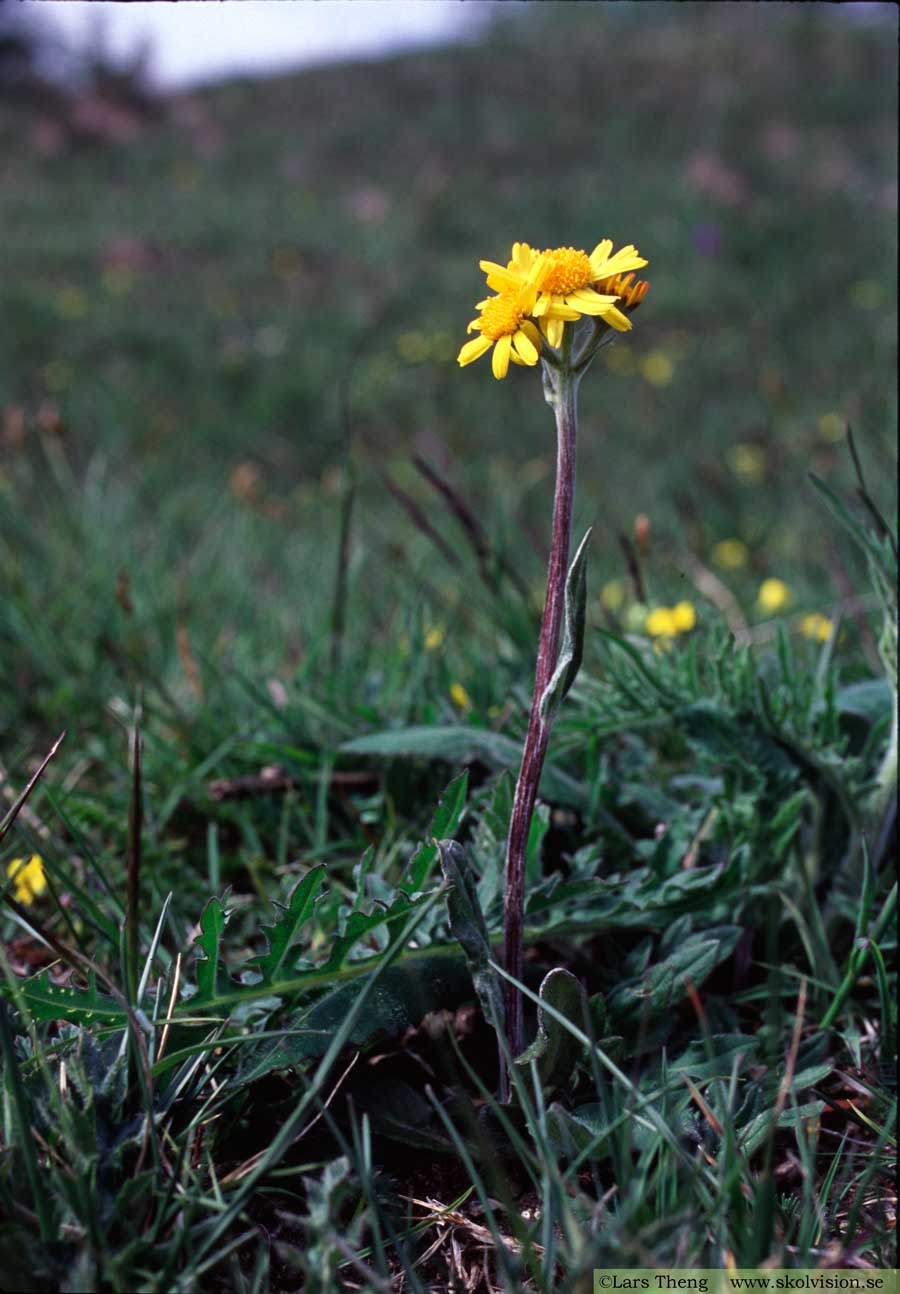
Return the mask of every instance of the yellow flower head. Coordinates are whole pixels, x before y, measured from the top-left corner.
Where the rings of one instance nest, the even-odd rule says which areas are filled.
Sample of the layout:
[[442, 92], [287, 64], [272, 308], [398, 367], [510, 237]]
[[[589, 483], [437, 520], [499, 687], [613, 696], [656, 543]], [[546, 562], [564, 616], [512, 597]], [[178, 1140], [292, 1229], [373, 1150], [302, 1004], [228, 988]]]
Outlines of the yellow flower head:
[[672, 609], [665, 607], [658, 607], [647, 615], [645, 626], [647, 633], [654, 637], [670, 638], [676, 636], [678, 632], [676, 619]]
[[657, 607], [647, 615], [645, 623], [646, 632], [653, 638], [670, 639], [682, 633], [688, 633], [696, 626], [697, 618], [693, 604], [687, 601], [681, 601], [673, 607]]
[[828, 641], [833, 631], [833, 625], [832, 621], [819, 613], [810, 613], [803, 617], [800, 627], [804, 636], [811, 639], [822, 642]]
[[550, 345], [558, 347], [562, 340], [564, 324], [588, 315], [598, 317], [617, 331], [628, 331], [632, 324], [616, 305], [619, 300], [629, 309], [636, 308], [648, 290], [648, 284], [633, 284], [629, 273], [646, 265], [647, 261], [630, 245], [611, 256], [613, 243], [609, 239], [599, 242], [591, 254], [570, 246], [544, 249], [541, 253], [524, 242], [514, 244], [511, 258], [506, 267], [485, 260], [479, 264], [487, 274], [488, 286], [500, 292], [524, 283], [537, 284], [538, 294], [532, 311]]
[[476, 304], [480, 316], [469, 323], [467, 331], [478, 331], [481, 335], [464, 344], [458, 355], [458, 364], [463, 367], [478, 358], [493, 346], [492, 367], [495, 378], [500, 379], [506, 376], [510, 360], [519, 365], [534, 366], [538, 361], [541, 344], [540, 334], [529, 318], [533, 311], [537, 295], [536, 279], [539, 267], [525, 244], [515, 244], [513, 250], [514, 260], [510, 262], [516, 272], [510, 272], [492, 262], [480, 262], [482, 268], [489, 267], [498, 273], [488, 273], [488, 285], [498, 293]]
[[470, 696], [464, 686], [458, 682], [452, 682], [450, 689], [450, 696], [455, 705], [461, 709], [470, 709], [472, 704]]
[[533, 366], [538, 362], [541, 340], [538, 330], [527, 317], [533, 307], [536, 293], [534, 287], [525, 286], [506, 290], [477, 304], [481, 315], [469, 323], [467, 331], [477, 331], [480, 335], [463, 345], [458, 356], [458, 364], [465, 367], [493, 347], [492, 370], [496, 379], [506, 377], [510, 360], [519, 365]]
[[672, 610], [672, 615], [677, 633], [690, 632], [696, 625], [697, 618], [694, 606], [689, 601], [680, 601]]
[[728, 538], [717, 543], [713, 549], [713, 561], [718, 565], [730, 569], [738, 569], [746, 564], [748, 556], [747, 546], [738, 538]]
[[15, 883], [15, 899], [20, 903], [29, 905], [46, 890], [47, 884], [41, 857], [34, 853], [28, 859], [20, 858], [13, 859], [7, 866], [7, 874]]
[[758, 591], [757, 602], [764, 611], [774, 613], [786, 606], [791, 599], [791, 592], [788, 586], [781, 580], [777, 578], [770, 578], [763, 581]]
[[428, 628], [425, 633], [424, 642], [424, 646], [426, 651], [430, 652], [438, 650], [443, 644], [445, 636], [445, 632], [443, 627], [439, 625], [435, 625]]

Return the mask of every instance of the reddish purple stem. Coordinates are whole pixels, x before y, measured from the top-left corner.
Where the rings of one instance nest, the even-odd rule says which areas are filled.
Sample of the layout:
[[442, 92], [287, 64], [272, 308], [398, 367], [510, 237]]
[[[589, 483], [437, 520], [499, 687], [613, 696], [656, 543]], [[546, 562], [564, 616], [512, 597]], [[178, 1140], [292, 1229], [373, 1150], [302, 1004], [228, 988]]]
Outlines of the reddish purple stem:
[[[527, 843], [553, 719], [543, 720], [540, 711], [541, 698], [555, 670], [558, 655], [571, 536], [576, 469], [577, 412], [576, 408], [578, 377], [563, 368], [552, 374], [556, 394], [557, 462], [552, 540], [548, 569], [547, 590], [539, 641], [532, 706], [514, 798], [507, 847], [505, 889], [504, 966], [510, 976], [522, 980], [525, 870]], [[514, 985], [504, 980], [506, 1033], [513, 1058], [524, 1049], [522, 993]], [[509, 1100], [509, 1078], [501, 1055], [501, 1101]]]

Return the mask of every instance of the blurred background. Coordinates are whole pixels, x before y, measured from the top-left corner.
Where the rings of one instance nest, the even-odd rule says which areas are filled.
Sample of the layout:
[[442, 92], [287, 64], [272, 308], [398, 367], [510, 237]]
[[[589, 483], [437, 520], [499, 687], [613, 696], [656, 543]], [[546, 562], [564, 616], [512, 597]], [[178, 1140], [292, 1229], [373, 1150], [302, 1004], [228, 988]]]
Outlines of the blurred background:
[[590, 623], [634, 630], [654, 605], [691, 600], [701, 627], [719, 619], [762, 641], [780, 615], [800, 638], [843, 607], [848, 633], [866, 637], [862, 581], [807, 480], [811, 470], [841, 491], [854, 482], [844, 429], [851, 422], [873, 493], [891, 510], [896, 453], [897, 10], [891, 5], [430, 3], [178, 5], [28, 4], [0, 9], [0, 137], [4, 242], [0, 295], [0, 718], [9, 759], [73, 725], [89, 761], [143, 688], [146, 705], [203, 748], [269, 709], [331, 702], [337, 737], [385, 720], [494, 722], [529, 653], [543, 582], [553, 484], [554, 432], [536, 374], [522, 369], [495, 383], [486, 360], [460, 371], [454, 360], [483, 287], [478, 258], [506, 259], [513, 240], [592, 247], [602, 237], [637, 245], [649, 260], [650, 293], [629, 336], [603, 352], [583, 387], [577, 527], [593, 525]]

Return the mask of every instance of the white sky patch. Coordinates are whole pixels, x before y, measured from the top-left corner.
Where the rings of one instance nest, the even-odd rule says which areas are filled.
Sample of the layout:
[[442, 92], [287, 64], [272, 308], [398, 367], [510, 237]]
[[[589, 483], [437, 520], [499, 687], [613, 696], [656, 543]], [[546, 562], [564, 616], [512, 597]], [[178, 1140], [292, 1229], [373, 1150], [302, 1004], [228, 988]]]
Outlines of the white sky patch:
[[177, 3], [117, 3], [106, 0], [59, 0], [32, 6], [32, 16], [47, 28], [56, 29], [63, 43], [80, 51], [99, 42], [115, 62], [132, 60], [143, 44], [150, 50], [147, 68], [153, 86], [168, 90], [239, 75], [269, 74], [311, 64], [376, 57], [394, 52], [473, 38], [507, 5], [489, 0], [271, 0], [232, 0], [228, 4], [207, 0], [181, 0]]

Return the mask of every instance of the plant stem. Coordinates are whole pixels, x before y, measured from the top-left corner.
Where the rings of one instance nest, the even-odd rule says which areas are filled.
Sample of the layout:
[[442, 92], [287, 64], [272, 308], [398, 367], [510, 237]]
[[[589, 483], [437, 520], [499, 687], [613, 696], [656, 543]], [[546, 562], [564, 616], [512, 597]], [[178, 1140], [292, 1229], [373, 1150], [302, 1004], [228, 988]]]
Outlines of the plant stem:
[[[555, 411], [557, 434], [557, 464], [552, 539], [547, 578], [547, 590], [539, 640], [532, 705], [513, 805], [507, 847], [505, 882], [504, 965], [508, 974], [521, 981], [523, 952], [522, 947], [526, 849], [553, 718], [541, 718], [541, 698], [553, 674], [558, 654], [571, 535], [576, 471], [577, 417], [577, 390], [580, 377], [571, 369], [567, 353], [561, 365], [551, 369], [545, 365], [545, 392]], [[504, 985], [507, 1038], [513, 1058], [524, 1049], [522, 995], [508, 980]], [[501, 1100], [509, 1100], [509, 1081], [504, 1058], [501, 1054]]]

